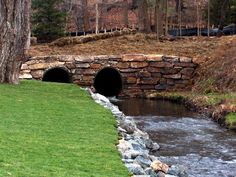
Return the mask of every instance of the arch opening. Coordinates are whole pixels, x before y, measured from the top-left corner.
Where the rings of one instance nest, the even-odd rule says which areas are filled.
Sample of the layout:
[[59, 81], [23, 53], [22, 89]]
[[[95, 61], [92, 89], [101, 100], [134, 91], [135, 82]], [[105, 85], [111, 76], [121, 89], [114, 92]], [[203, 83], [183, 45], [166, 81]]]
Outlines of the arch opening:
[[105, 96], [118, 96], [122, 90], [122, 78], [120, 74], [116, 69], [108, 67], [109, 68], [105, 68], [99, 71], [95, 77], [94, 84], [95, 85], [93, 85], [97, 92]]
[[66, 83], [71, 83], [71, 78], [69, 72], [62, 68], [52, 68], [45, 72], [44, 77], [43, 75], [42, 81], [51, 82]]

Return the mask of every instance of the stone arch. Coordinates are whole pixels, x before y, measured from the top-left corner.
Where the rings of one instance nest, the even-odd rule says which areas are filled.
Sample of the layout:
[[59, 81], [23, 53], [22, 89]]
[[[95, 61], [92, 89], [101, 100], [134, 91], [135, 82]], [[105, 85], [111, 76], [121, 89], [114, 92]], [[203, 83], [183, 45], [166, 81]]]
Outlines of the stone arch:
[[93, 85], [97, 92], [105, 96], [118, 96], [122, 90], [123, 85], [122, 82], [122, 77], [120, 73], [117, 69], [110, 67], [106, 67], [97, 72], [96, 77], [95, 75], [94, 83]]
[[67, 69], [63, 67], [53, 67], [55, 68], [51, 68], [45, 71], [43, 76], [42, 81], [51, 82], [67, 83], [71, 83], [72, 82], [71, 75], [68, 69]]

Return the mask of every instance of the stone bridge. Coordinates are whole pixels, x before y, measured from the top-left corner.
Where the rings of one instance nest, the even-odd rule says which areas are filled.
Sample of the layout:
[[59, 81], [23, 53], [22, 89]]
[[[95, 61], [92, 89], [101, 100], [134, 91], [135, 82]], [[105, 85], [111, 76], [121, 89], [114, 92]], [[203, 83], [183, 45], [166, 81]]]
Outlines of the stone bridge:
[[184, 90], [191, 89], [192, 83], [192, 78], [196, 67], [191, 58], [173, 56], [155, 55], [131, 54], [129, 55], [123, 55], [117, 56], [113, 55], [107, 56], [108, 55], [92, 56], [74, 56], [70, 55], [62, 56], [44, 56], [31, 58], [22, 65], [20, 76], [21, 79], [32, 79], [55, 82], [74, 83], [84, 87], [89, 87], [93, 86], [97, 92], [107, 96], [116, 96], [141, 97], [153, 92], [167, 90]]

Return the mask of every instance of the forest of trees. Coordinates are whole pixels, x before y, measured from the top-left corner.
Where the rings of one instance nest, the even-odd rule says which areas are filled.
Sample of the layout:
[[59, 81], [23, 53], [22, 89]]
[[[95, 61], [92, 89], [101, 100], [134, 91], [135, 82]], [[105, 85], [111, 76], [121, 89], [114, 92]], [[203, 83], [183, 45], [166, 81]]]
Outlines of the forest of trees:
[[224, 26], [232, 23], [236, 23], [236, 0], [193, 0], [189, 1], [185, 0], [55, 0], [49, 1], [37, 0], [33, 0], [33, 34], [40, 39], [42, 35], [50, 34], [50, 38], [53, 39], [57, 36], [63, 35], [63, 32], [96, 32], [117, 28], [121, 29], [125, 27], [135, 28], [142, 32], [148, 33], [151, 32], [157, 32], [157, 35], [162, 35], [167, 34], [168, 29], [179, 29], [186, 28], [197, 27], [195, 28], [218, 27], [222, 28]]

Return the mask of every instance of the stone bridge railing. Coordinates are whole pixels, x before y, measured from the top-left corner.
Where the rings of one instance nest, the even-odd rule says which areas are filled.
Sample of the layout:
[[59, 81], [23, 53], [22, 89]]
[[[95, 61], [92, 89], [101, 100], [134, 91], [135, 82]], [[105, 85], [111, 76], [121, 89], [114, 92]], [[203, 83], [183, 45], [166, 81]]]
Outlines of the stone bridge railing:
[[[89, 87], [94, 86], [97, 91], [105, 92], [114, 89], [113, 94], [116, 95], [136, 97], [137, 96], [143, 96], [153, 92], [167, 90], [184, 90], [191, 89], [195, 69], [197, 65], [193, 62], [191, 58], [184, 57], [157, 55], [152, 55], [134, 54], [136, 55], [108, 56], [50, 56], [34, 57], [22, 65], [20, 78], [25, 79], [32, 79], [52, 81], [53, 77], [63, 77], [62, 73], [55, 73], [51, 75], [49, 80], [46, 79], [46, 75], [55, 68], [63, 70], [65, 74], [68, 74], [70, 81], [84, 87]], [[113, 95], [110, 92], [108, 96]]]

